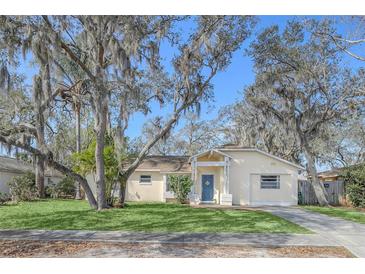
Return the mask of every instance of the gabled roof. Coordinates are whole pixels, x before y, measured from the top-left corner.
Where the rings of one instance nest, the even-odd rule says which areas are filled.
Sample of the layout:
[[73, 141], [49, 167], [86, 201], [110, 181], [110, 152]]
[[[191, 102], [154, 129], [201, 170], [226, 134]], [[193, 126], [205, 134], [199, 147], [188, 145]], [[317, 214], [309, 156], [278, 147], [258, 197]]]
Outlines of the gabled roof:
[[227, 157], [231, 158], [233, 157], [217, 149], [209, 149], [211, 150], [207, 150], [195, 155], [192, 155], [190, 158], [190, 160], [195, 157], [199, 157], [204, 155], [210, 153], [214, 152]]
[[256, 148], [246, 147], [232, 146], [227, 147], [221, 148], [218, 150], [223, 151], [246, 151], [257, 152], [282, 162], [295, 167], [302, 170], [305, 170], [305, 168], [299, 165], [281, 158], [271, 154], [263, 151]]
[[321, 178], [334, 177], [338, 177], [344, 169], [345, 168], [336, 168], [334, 169], [321, 172], [318, 172], [317, 176]]
[[190, 173], [191, 169], [189, 161], [189, 156], [168, 156], [154, 155], [152, 156], [147, 156], [141, 163], [138, 167], [136, 171], [141, 171], [145, 170], [152, 171], [169, 172], [186, 173]]
[[351, 168], [362, 167], [365, 163], [358, 163], [360, 164], [349, 165], [351, 166], [343, 167], [333, 168], [333, 169], [320, 172], [317, 173], [318, 177], [323, 178], [333, 177], [337, 177], [341, 176], [341, 175], [345, 170], [346, 172], [346, 168]]
[[240, 146], [236, 144], [226, 144], [224, 145], [223, 145], [217, 148], [218, 149], [220, 150], [225, 149], [255, 149], [255, 147], [244, 146]]
[[230, 158], [234, 158], [224, 152], [233, 151], [246, 151], [257, 152], [264, 155], [282, 162], [295, 167], [302, 170], [305, 170], [305, 168], [299, 165], [281, 158], [271, 154], [258, 149], [253, 147], [238, 146], [238, 145], [231, 144], [227, 144], [222, 146], [215, 149], [213, 149], [207, 150], [201, 153], [191, 156], [190, 159], [194, 157], [198, 157], [206, 154], [210, 152], [215, 152], [224, 156], [226, 156]]

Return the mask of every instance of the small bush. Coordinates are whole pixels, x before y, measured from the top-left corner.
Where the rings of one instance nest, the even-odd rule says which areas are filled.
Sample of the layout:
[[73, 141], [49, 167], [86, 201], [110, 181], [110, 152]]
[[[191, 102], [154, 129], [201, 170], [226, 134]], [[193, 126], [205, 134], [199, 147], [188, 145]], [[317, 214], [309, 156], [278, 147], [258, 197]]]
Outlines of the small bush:
[[58, 185], [52, 181], [48, 183], [45, 187], [45, 191], [46, 197], [53, 198], [58, 198], [59, 194]]
[[186, 202], [189, 192], [190, 194], [192, 184], [193, 184], [191, 179], [190, 176], [186, 175], [180, 175], [182, 176], [176, 175], [170, 175], [168, 179], [169, 179], [169, 186], [171, 190], [174, 194], [176, 199], [181, 203], [182, 203]]
[[75, 181], [68, 177], [63, 178], [59, 183], [50, 182], [52, 183], [48, 184], [45, 191], [47, 196], [53, 198], [74, 198], [75, 194]]
[[341, 175], [344, 180], [346, 188], [346, 192], [347, 196], [351, 203], [354, 207], [365, 207], [365, 164], [362, 164], [358, 165], [352, 166], [344, 170], [344, 171]]
[[354, 207], [365, 207], [365, 187], [359, 184], [349, 184], [346, 188], [346, 192], [349, 199], [351, 203]]
[[9, 194], [4, 193], [0, 192], [0, 205], [2, 205], [11, 200], [11, 198]]
[[35, 182], [35, 176], [33, 173], [29, 172], [24, 175], [20, 176], [16, 176], [12, 178], [12, 180], [8, 183], [10, 190], [11, 199], [16, 202], [21, 201], [30, 201], [35, 199], [38, 197], [37, 188]]

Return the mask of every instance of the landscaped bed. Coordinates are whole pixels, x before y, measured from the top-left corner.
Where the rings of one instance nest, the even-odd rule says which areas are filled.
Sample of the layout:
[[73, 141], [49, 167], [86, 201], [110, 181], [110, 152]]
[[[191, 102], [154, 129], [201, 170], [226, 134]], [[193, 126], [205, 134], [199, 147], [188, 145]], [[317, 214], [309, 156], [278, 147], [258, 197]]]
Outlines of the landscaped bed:
[[312, 211], [320, 213], [325, 214], [332, 217], [338, 217], [343, 219], [352, 221], [357, 222], [363, 224], [365, 224], [365, 212], [364, 210], [345, 207], [329, 207], [309, 206], [305, 206], [304, 208]]
[[86, 201], [64, 200], [44, 200], [32, 202], [23, 202], [16, 205], [10, 205], [0, 206], [0, 229], [34, 229], [57, 230], [87, 230], [164, 232], [219, 232], [286, 233], [310, 233], [306, 229], [269, 213], [255, 210], [231, 210], [199, 208], [195, 208], [185, 205], [158, 203], [130, 203], [123, 209], [111, 209], [98, 212], [90, 209]]

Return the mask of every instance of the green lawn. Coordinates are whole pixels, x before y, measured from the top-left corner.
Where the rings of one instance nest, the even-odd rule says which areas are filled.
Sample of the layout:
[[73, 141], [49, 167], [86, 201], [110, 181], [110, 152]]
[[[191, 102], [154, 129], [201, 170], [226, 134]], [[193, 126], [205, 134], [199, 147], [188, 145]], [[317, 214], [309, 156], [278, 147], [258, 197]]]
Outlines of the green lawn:
[[356, 222], [363, 224], [365, 224], [365, 212], [351, 208], [339, 207], [329, 207], [309, 206], [304, 206], [304, 208], [316, 212], [325, 214], [329, 216], [337, 217]]
[[175, 204], [155, 203], [130, 203], [123, 209], [112, 209], [99, 212], [91, 210], [86, 201], [62, 200], [46, 200], [34, 202], [25, 202], [15, 205], [0, 206], [0, 229], [33, 229], [62, 230], [99, 230], [140, 231], [171, 232], [247, 232], [270, 233], [310, 233], [307, 229], [265, 212], [258, 211], [224, 210], [197, 208]]

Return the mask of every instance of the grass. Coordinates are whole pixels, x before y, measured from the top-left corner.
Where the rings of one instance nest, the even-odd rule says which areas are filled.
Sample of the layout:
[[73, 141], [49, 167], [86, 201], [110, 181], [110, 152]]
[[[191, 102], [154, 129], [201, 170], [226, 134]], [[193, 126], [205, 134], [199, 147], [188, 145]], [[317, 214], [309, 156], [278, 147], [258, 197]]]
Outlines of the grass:
[[328, 216], [337, 217], [347, 220], [353, 221], [358, 223], [365, 224], [365, 212], [353, 208], [339, 207], [329, 207], [309, 206], [304, 206], [304, 208], [312, 211], [328, 215]]
[[45, 200], [34, 202], [23, 202], [16, 205], [0, 206], [0, 229], [35, 229], [58, 230], [87, 230], [165, 232], [245, 232], [268, 233], [310, 233], [308, 230], [269, 213], [250, 210], [229, 210], [198, 208], [175, 204], [155, 203], [130, 203], [123, 209], [111, 209], [98, 212], [90, 209], [86, 201], [64, 200]]

